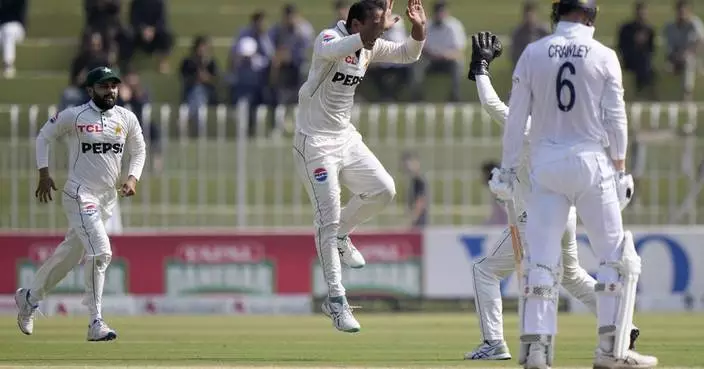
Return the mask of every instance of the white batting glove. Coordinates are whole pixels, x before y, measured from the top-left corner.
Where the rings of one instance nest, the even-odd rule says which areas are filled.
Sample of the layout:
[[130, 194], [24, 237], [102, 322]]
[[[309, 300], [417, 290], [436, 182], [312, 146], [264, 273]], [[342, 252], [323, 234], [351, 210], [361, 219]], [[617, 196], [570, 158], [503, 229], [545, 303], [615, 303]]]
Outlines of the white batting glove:
[[634, 192], [634, 181], [632, 175], [628, 174], [624, 172], [617, 172], [617, 193], [620, 206], [621, 210], [623, 210], [627, 207], [631, 200], [633, 196]]
[[515, 183], [517, 179], [515, 169], [495, 168], [492, 171], [492, 176], [490, 181], [488, 182], [490, 190], [496, 195], [499, 200], [506, 201], [513, 199], [515, 188]]

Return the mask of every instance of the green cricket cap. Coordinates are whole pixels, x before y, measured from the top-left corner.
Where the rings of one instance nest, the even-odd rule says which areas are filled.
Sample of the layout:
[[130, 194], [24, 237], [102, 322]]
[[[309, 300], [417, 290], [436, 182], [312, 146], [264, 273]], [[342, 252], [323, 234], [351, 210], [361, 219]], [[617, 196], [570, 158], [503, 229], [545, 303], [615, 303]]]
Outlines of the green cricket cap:
[[98, 67], [93, 69], [87, 73], [86, 78], [84, 83], [84, 87], [93, 86], [94, 84], [104, 82], [110, 80], [115, 80], [118, 84], [122, 82], [119, 76], [110, 68], [104, 66], [102, 67]]

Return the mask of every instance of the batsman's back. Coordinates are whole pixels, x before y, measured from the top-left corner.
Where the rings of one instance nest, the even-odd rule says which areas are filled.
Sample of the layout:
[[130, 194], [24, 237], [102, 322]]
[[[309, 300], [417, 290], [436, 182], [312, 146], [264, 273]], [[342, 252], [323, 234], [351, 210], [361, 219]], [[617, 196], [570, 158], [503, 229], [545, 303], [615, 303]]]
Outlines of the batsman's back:
[[529, 45], [521, 57], [514, 73], [514, 89], [524, 83], [529, 85], [531, 98], [530, 109], [532, 124], [529, 136], [533, 151], [542, 146], [572, 146], [584, 143], [598, 143], [604, 146], [608, 146], [607, 124], [611, 121], [625, 125], [625, 106], [623, 100], [622, 73], [616, 53], [593, 38], [594, 28], [579, 24], [567, 22], [560, 22], [554, 34], [543, 38]]

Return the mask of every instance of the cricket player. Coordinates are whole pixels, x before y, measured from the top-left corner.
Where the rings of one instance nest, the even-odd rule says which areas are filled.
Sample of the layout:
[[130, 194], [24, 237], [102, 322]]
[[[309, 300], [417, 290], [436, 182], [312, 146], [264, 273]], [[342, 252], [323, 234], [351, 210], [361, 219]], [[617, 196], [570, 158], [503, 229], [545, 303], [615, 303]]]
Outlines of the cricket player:
[[[514, 272], [515, 267], [510, 230], [506, 229], [501, 238], [493, 247], [487, 256], [475, 262], [473, 266], [473, 286], [475, 293], [475, 304], [480, 326], [482, 343], [473, 351], [465, 354], [466, 360], [507, 360], [511, 358], [503, 333], [502, 301], [500, 287], [500, 281]], [[476, 82], [478, 93], [482, 106], [497, 123], [504, 125], [510, 109], [499, 98], [491, 83], [489, 72], [489, 64], [502, 53], [502, 44], [496, 36], [488, 32], [481, 32], [472, 36], [472, 59], [468, 78]], [[562, 245], [561, 276], [561, 284], [571, 295], [580, 301], [593, 313], [597, 312], [596, 294], [594, 288], [596, 281], [579, 265], [576, 235], [577, 219], [575, 209], [571, 206]], [[516, 214], [520, 214], [518, 225], [522, 241], [525, 240], [526, 211], [525, 196], [530, 192], [528, 156], [528, 142], [524, 142], [524, 146], [520, 166], [517, 173], [518, 190], [514, 194], [513, 202], [516, 208]], [[640, 331], [634, 327], [630, 333], [630, 349], [634, 348]]]
[[[377, 0], [359, 0], [351, 6], [346, 21], [339, 21], [334, 28], [322, 31], [315, 40], [312, 61], [308, 78], [299, 91], [299, 105], [293, 151], [296, 169], [307, 191], [314, 209], [315, 243], [329, 292], [321, 310], [331, 318], [336, 329], [346, 332], [356, 332], [361, 329], [345, 297], [345, 290], [341, 281], [341, 262], [352, 268], [361, 268], [366, 264], [363, 257], [350, 241], [349, 235], [356, 227], [381, 211], [392, 201], [396, 192], [393, 179], [364, 142], [350, 120], [356, 86], [361, 82], [370, 62], [411, 63], [419, 59], [426, 35], [426, 17], [421, 0], [408, 0], [406, 14], [412, 26], [411, 36], [400, 44], [380, 39], [381, 34], [400, 19], [391, 17], [393, 1]], [[341, 208], [341, 183], [354, 194], [349, 202]]]
[[635, 250], [632, 234], [623, 230], [621, 206], [633, 191], [633, 178], [624, 172], [627, 144], [627, 121], [623, 93], [621, 68], [615, 52], [594, 39], [594, 23], [597, 12], [596, 0], [560, 0], [555, 3], [553, 15], [558, 22], [554, 34], [527, 45], [514, 70], [509, 112], [503, 139], [502, 168], [494, 174], [489, 187], [501, 199], [511, 199], [517, 190], [517, 173], [520, 169], [524, 136], [528, 117], [532, 118], [529, 134], [530, 148], [529, 155], [531, 190], [527, 198], [526, 255], [522, 268], [524, 278], [522, 282], [523, 298], [519, 311], [521, 338], [519, 361], [525, 368], [550, 368], [553, 360], [554, 339], [557, 332], [557, 301], [561, 253], [560, 240], [565, 230], [570, 207], [574, 205], [585, 227], [593, 250], [600, 262], [595, 289], [597, 296], [597, 315], [599, 340], [593, 363], [593, 368], [649, 368], [657, 365], [657, 358], [643, 355], [629, 349], [637, 281], [641, 270], [640, 259]]
[[[52, 200], [52, 190], [57, 190], [48, 169], [49, 144], [62, 137], [66, 138], [69, 148], [69, 174], [62, 193], [63, 207], [69, 223], [69, 229], [63, 241], [38, 270], [31, 288], [21, 288], [16, 291], [15, 300], [19, 311], [17, 320], [20, 331], [28, 336], [33, 333], [34, 315], [40, 301], [84, 258], [84, 270], [86, 293], [83, 302], [88, 308], [90, 315], [87, 337], [87, 341], [107, 341], [115, 339], [118, 335], [102, 320], [101, 305], [106, 270], [111, 260], [111, 248], [104, 223], [110, 216], [118, 195], [126, 197], [133, 196], [145, 162], [145, 144], [140, 125], [134, 114], [126, 109], [115, 105], [120, 79], [110, 68], [100, 67], [90, 71], [86, 76], [85, 86], [91, 99], [88, 103], [61, 111], [49, 120], [41, 129], [36, 139], [36, 158], [40, 176], [36, 196], [43, 204]], [[129, 152], [130, 158], [128, 177], [118, 190], [116, 185], [120, 175], [123, 152]]]

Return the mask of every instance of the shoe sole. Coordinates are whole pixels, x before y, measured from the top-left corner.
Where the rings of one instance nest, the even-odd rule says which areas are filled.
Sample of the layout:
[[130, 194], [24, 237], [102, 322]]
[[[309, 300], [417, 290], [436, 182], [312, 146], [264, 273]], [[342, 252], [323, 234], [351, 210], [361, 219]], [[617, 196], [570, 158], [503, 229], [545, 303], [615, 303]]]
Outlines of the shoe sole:
[[593, 369], [611, 369], [618, 368], [639, 369], [653, 369], [657, 367], [657, 364], [653, 365], [638, 365], [634, 366], [630, 365], [622, 365], [608, 366], [599, 364], [599, 365], [595, 364], [594, 366], [593, 364]]
[[[332, 325], [339, 331], [347, 333], [356, 333], [360, 331], [362, 327], [358, 328], [354, 328], [348, 329], [346, 330], [337, 328], [334, 324]], [[321, 309], [323, 313], [326, 317], [331, 318], [331, 315], [329, 311], [326, 307], [326, 304], [321, 305]]]
[[111, 341], [117, 339], [117, 334], [114, 332], [109, 332], [106, 336], [101, 338], [95, 339], [88, 339], [89, 342], [98, 342]]
[[479, 358], [465, 357], [465, 360], [474, 361], [501, 361], [510, 360], [513, 358], [509, 355], [510, 356], [504, 356], [498, 355], [496, 356], [492, 356], [481, 358]]
[[[17, 324], [19, 329], [23, 334], [28, 335], [32, 335], [32, 332], [27, 331], [23, 329], [21, 323], [19, 314], [18, 312], [17, 320]], [[22, 290], [21, 288], [16, 291], [14, 298], [14, 299], [19, 312], [20, 309], [20, 303], [18, 300], [18, 293]]]

